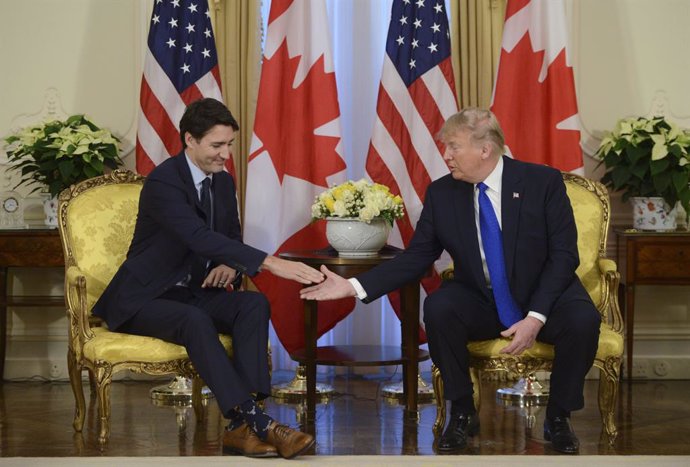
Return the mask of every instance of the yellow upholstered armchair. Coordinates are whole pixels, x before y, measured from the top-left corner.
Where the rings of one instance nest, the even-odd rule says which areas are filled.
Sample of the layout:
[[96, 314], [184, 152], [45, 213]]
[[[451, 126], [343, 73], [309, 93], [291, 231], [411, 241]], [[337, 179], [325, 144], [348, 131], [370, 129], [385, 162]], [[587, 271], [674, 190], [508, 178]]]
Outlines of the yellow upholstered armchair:
[[[98, 439], [102, 444], [109, 438], [110, 388], [113, 375], [124, 370], [153, 375], [175, 374], [192, 378], [193, 384], [192, 402], [199, 420], [203, 417], [201, 394], [202, 382], [195, 372], [184, 347], [153, 338], [112, 332], [90, 315], [93, 306], [124, 260], [132, 238], [137, 215], [139, 198], [144, 178], [129, 171], [117, 170], [110, 174], [86, 180], [62, 192], [59, 197], [59, 228], [65, 260], [65, 293], [69, 327], [69, 338], [67, 359], [70, 379], [76, 402], [76, 407], [73, 425], [77, 433], [82, 431], [85, 415], [85, 400], [82, 385], [82, 371], [87, 369], [95, 386], [100, 426]], [[231, 344], [229, 336], [220, 336], [221, 342], [231, 353]]]
[[[603, 185], [576, 175], [563, 173], [563, 176], [577, 225], [580, 264], [576, 272], [600, 313], [602, 319], [598, 349], [593, 366], [600, 369], [599, 393], [598, 398], [603, 427], [611, 444], [617, 435], [614, 412], [618, 391], [623, 350], [623, 324], [617, 298], [620, 276], [613, 261], [605, 258], [610, 211], [609, 195]], [[468, 347], [470, 354], [471, 376], [474, 386], [474, 398], [476, 409], [480, 408], [480, 384], [482, 371], [508, 371], [521, 377], [526, 377], [540, 370], [550, 371], [553, 358], [553, 346], [539, 342], [519, 356], [500, 354], [499, 350], [508, 344], [508, 339], [498, 338], [493, 340], [469, 342]], [[446, 404], [440, 371], [433, 365], [432, 375], [437, 405], [437, 415], [433, 430], [438, 436], [445, 425]], [[452, 277], [452, 268], [441, 274], [445, 278]]]

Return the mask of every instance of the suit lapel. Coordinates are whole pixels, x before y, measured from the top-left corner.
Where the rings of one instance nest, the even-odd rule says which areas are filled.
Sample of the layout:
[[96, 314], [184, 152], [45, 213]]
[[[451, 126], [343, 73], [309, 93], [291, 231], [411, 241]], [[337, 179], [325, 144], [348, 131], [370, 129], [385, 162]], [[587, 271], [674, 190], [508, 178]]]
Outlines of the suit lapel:
[[511, 278], [514, 263], [515, 251], [517, 244], [517, 233], [521, 206], [524, 201], [524, 196], [523, 167], [510, 158], [503, 156], [504, 166], [502, 178], [501, 210], [502, 232], [507, 277]]
[[466, 260], [465, 264], [456, 264], [455, 267], [468, 268], [476, 282], [480, 290], [486, 289], [484, 276], [478, 240], [475, 217], [474, 198], [474, 185], [466, 182], [456, 182], [454, 185], [454, 192], [452, 197], [455, 208], [456, 220], [455, 224], [462, 244], [460, 250]]

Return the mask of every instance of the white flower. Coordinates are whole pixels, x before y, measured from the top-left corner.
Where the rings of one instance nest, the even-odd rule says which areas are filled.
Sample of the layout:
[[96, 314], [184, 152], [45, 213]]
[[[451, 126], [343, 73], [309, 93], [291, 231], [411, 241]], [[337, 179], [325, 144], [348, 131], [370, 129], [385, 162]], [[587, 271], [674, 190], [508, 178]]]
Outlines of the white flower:
[[370, 182], [364, 179], [356, 181], [349, 181], [333, 187], [319, 194], [311, 208], [312, 218], [316, 220], [328, 217], [339, 217], [356, 218], [367, 223], [376, 218], [382, 218], [391, 224], [395, 219], [400, 218], [404, 215], [404, 209], [403, 202], [400, 196], [393, 195], [387, 186]]

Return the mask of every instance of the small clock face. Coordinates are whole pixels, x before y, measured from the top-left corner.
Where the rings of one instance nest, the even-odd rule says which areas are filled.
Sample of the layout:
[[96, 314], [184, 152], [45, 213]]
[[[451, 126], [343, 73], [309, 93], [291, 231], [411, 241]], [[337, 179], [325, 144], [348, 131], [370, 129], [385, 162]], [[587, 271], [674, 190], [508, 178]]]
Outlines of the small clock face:
[[19, 207], [19, 203], [17, 199], [13, 197], [7, 197], [3, 202], [3, 208], [6, 212], [10, 213], [14, 213]]

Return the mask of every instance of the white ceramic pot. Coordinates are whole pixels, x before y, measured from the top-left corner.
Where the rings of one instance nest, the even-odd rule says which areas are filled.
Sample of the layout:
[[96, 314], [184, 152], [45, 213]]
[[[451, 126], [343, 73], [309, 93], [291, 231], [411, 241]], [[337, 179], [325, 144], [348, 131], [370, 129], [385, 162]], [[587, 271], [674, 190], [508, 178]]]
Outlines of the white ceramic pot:
[[661, 197], [634, 197], [630, 199], [633, 209], [633, 227], [638, 230], [659, 231], [668, 231], [675, 230], [677, 225], [676, 220], [677, 208], [673, 206], [673, 210]]
[[381, 248], [386, 244], [391, 227], [384, 219], [375, 219], [368, 223], [362, 222], [356, 219], [348, 218], [329, 217], [327, 220], [326, 233], [327, 238], [331, 246], [343, 257], [376, 256]]
[[45, 225], [52, 228], [58, 226], [58, 197], [48, 197], [43, 200], [43, 205], [45, 217], [44, 221]]

